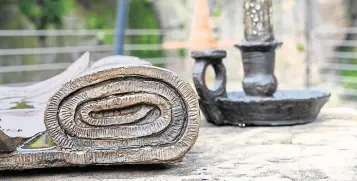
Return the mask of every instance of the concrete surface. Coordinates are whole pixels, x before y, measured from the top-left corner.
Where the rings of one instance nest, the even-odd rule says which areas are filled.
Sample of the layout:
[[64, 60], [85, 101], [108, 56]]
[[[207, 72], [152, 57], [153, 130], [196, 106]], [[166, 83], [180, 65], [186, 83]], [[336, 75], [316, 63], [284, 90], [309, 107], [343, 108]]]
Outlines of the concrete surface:
[[0, 180], [17, 181], [21, 180], [42, 181], [54, 180], [59, 181], [85, 181], [133, 179], [145, 181], [150, 180], [230, 180], [249, 181], [253, 180], [262, 181], [348, 181], [357, 180], [357, 111], [350, 109], [324, 109], [322, 114], [316, 122], [304, 125], [289, 127], [252, 127], [248, 128], [228, 127], [215, 127], [203, 121], [199, 138], [193, 149], [188, 153], [182, 163], [170, 165], [106, 166], [96, 166], [77, 168], [45, 169], [10, 172], [0, 172]]

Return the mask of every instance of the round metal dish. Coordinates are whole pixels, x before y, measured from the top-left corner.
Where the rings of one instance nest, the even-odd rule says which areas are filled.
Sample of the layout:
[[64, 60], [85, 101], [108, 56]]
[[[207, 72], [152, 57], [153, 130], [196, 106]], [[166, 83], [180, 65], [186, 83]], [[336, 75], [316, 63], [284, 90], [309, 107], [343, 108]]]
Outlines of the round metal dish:
[[314, 121], [324, 104], [328, 101], [330, 94], [325, 92], [310, 90], [291, 90], [287, 91], [278, 91], [271, 97], [264, 97], [248, 96], [243, 92], [233, 92], [227, 93], [227, 97], [219, 97], [216, 99], [218, 108], [221, 112], [224, 124], [237, 125], [241, 126], [244, 125], [271, 126], [280, 126], [302, 124]]

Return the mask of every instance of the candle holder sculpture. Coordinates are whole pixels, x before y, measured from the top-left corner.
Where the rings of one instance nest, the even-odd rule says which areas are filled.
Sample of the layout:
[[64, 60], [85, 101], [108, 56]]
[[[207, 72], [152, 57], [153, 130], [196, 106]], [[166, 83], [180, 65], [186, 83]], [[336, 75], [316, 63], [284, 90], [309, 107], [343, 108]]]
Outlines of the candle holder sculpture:
[[92, 66], [88, 71], [66, 83], [49, 99], [44, 115], [44, 123], [47, 130], [29, 138], [20, 138], [10, 137], [0, 130], [0, 170], [17, 170], [37, 168], [89, 165], [134, 164], [147, 164], [172, 163], [180, 161], [193, 145], [198, 135], [199, 123], [199, 106], [196, 94], [189, 84], [173, 73], [165, 69], [144, 65], [117, 65], [113, 63], [113, 57]]
[[[192, 51], [192, 56], [196, 61], [194, 67], [193, 74], [193, 78], [196, 89], [200, 97], [200, 107], [207, 120], [217, 125], [225, 125], [225, 124], [242, 126], [249, 125], [274, 126], [302, 124], [313, 121], [317, 116], [324, 104], [328, 101], [330, 94], [324, 92], [309, 90], [305, 90], [277, 91], [278, 83], [274, 74], [275, 58], [275, 49], [283, 44], [274, 38], [272, 24], [272, 0], [244, 0], [244, 7], [245, 41], [235, 46], [241, 50], [244, 72], [244, 77], [242, 84], [244, 92], [226, 92], [226, 70], [221, 60], [226, 57], [226, 52], [221, 50]], [[210, 90], [206, 85], [205, 80], [206, 67], [212, 65], [216, 74], [216, 80], [214, 89]]]

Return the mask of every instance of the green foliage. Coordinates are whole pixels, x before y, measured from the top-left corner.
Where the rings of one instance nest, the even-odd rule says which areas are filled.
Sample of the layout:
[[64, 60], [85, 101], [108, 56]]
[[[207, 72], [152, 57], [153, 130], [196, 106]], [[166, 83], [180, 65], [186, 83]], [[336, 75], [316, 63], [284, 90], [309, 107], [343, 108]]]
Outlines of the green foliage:
[[20, 0], [18, 1], [20, 9], [23, 15], [24, 15], [35, 25], [36, 29], [46, 29], [50, 26], [52, 25], [56, 27], [57, 28], [62, 28], [63, 24], [63, 20], [62, 19], [65, 14], [74, 10], [75, 0]]
[[[102, 1], [94, 0], [19, 0], [18, 3], [22, 14], [30, 20], [37, 29], [63, 28], [63, 17], [69, 12], [81, 10], [83, 16], [86, 22], [85, 22], [88, 29], [114, 29], [115, 27], [116, 13], [117, 11], [114, 0], [100, 0]], [[152, 0], [130, 0], [128, 15], [128, 20], [127, 29], [160, 29], [160, 25], [154, 9], [152, 5]], [[126, 37], [126, 43], [131, 44], [161, 44], [162, 40], [160, 35], [137, 35], [133, 36]], [[163, 57], [165, 53], [161, 50], [135, 50], [129, 52], [129, 54], [137, 57], [146, 58]], [[106, 44], [114, 44], [114, 35], [108, 34], [104, 31], [97, 35], [97, 39]], [[40, 39], [45, 39], [45, 37], [40, 37]]]
[[43, 148], [47, 148], [51, 147], [55, 145], [53, 140], [47, 133], [43, 135], [42, 135], [37, 138], [31, 143], [27, 146], [30, 148], [35, 149]]
[[222, 12], [222, 8], [218, 7], [216, 7], [213, 9], [212, 16], [218, 17], [221, 16]]
[[34, 108], [34, 106], [28, 104], [28, 102], [24, 101], [20, 101], [22, 102], [17, 102], [15, 106], [10, 108], [11, 109], [23, 109]]
[[297, 46], [297, 50], [300, 52], [304, 52], [305, 51], [305, 47], [304, 44], [300, 43], [298, 43]]
[[179, 50], [178, 48], [179, 55], [182, 57], [186, 55], [186, 49], [184, 48], [180, 48]]
[[[147, 1], [139, 0], [130, 0], [130, 6], [128, 18], [128, 28], [133, 29], [160, 29], [160, 25], [155, 13], [154, 9], [152, 6], [151, 1], [145, 0]], [[131, 44], [161, 44], [162, 40], [160, 35], [141, 35], [137, 36], [131, 36], [126, 39]], [[130, 51], [131, 55], [143, 58], [163, 57], [165, 53], [161, 50], [141, 50], [139, 51]], [[163, 66], [159, 64], [155, 66]]]
[[[86, 0], [86, 4], [91, 4], [87, 10], [83, 11], [83, 15], [86, 19], [87, 28], [92, 29], [115, 29], [116, 17], [117, 10], [115, 5], [113, 8], [113, 4], [108, 1], [103, 1], [107, 3], [104, 3], [101, 1]], [[128, 12], [127, 29], [160, 29], [159, 22], [156, 16], [154, 9], [151, 5], [152, 1], [148, 0], [130, 0]], [[161, 36], [157, 35], [137, 35], [133, 36], [126, 36], [126, 43], [131, 44], [161, 44]], [[129, 52], [130, 55], [139, 57], [143, 58], [147, 58], [162, 57], [164, 53], [162, 50], [134, 50]], [[97, 35], [97, 39], [106, 44], [114, 44], [115, 37], [111, 34], [108, 34], [104, 31]]]
[[[87, 28], [90, 29], [111, 29], [115, 28], [116, 12], [116, 6], [113, 7], [111, 3], [103, 3], [103, 1], [89, 1], [86, 3], [90, 3], [92, 7], [90, 10], [85, 10], [84, 15], [86, 20]], [[101, 41], [105, 44], [113, 44], [114, 42], [114, 35], [110, 34], [108, 34], [104, 31], [97, 35], [97, 39]]]
[[[340, 73], [342, 76], [351, 77], [357, 77], [357, 70], [341, 70]], [[341, 47], [339, 51], [346, 52], [357, 52], [357, 49], [353, 47], [343, 47], [342, 49]], [[355, 83], [345, 82], [344, 85], [345, 88], [353, 89], [357, 89], [357, 84]], [[349, 64], [357, 64], [357, 59], [345, 59], [343, 61]]]

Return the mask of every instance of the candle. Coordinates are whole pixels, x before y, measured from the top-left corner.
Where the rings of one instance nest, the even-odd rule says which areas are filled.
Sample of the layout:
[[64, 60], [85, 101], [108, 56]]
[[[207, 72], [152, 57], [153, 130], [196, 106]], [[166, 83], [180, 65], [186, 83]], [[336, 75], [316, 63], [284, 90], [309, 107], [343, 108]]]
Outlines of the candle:
[[272, 0], [244, 0], [244, 11], [245, 39], [248, 41], [253, 41], [264, 42], [273, 41], [274, 39], [272, 21]]

